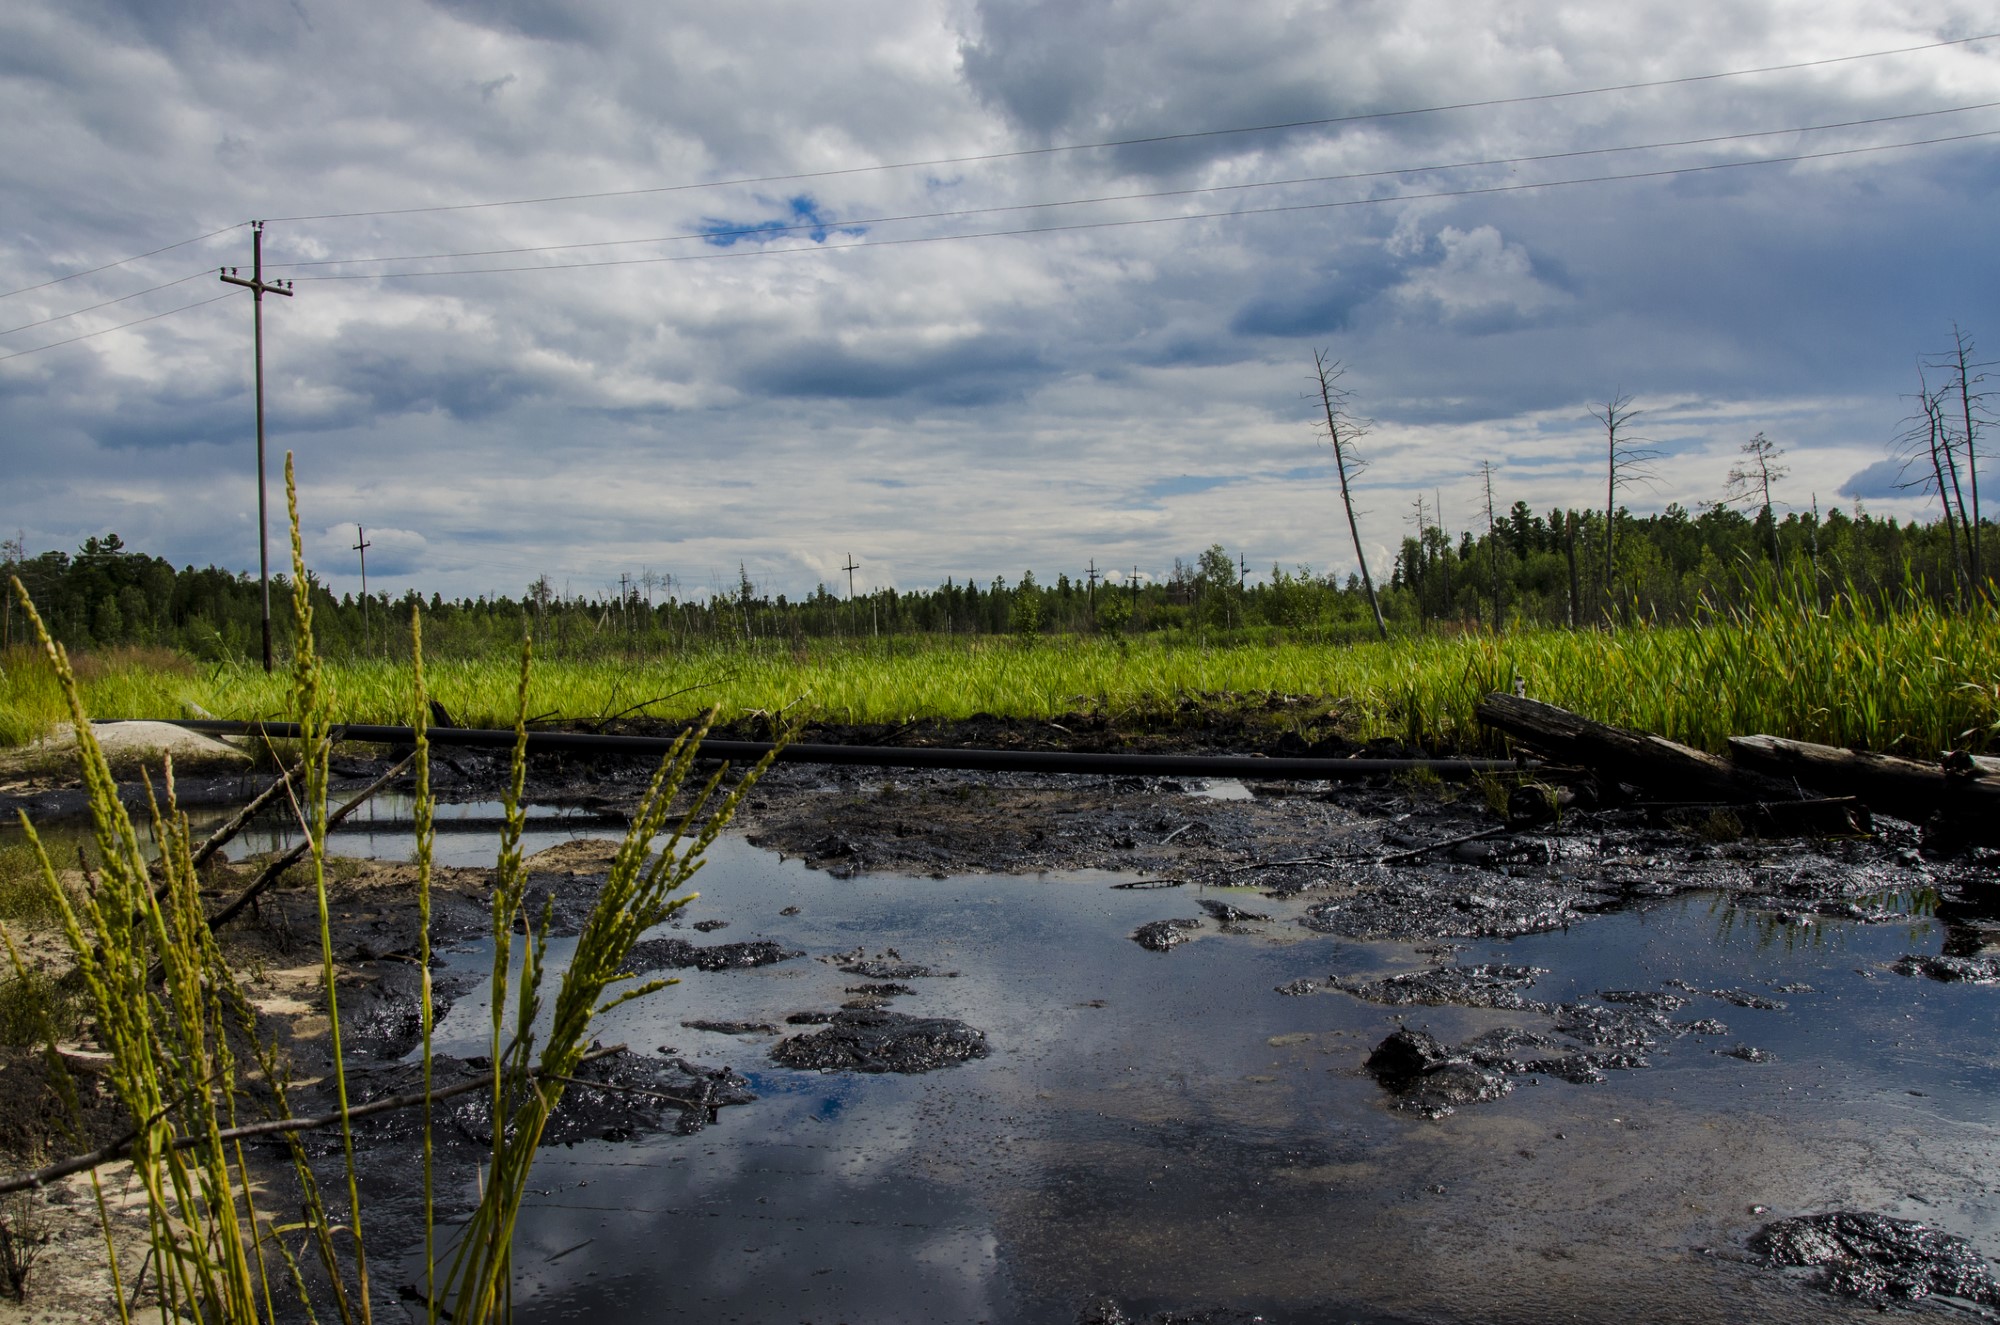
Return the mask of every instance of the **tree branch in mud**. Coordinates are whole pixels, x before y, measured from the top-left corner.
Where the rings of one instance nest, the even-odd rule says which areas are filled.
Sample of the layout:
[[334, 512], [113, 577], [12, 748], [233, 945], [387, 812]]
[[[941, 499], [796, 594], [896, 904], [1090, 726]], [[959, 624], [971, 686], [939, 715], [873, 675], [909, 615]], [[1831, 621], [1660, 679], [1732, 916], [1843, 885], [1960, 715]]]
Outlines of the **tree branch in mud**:
[[[288, 852], [267, 866], [251, 884], [209, 918], [210, 930], [220, 929], [252, 903], [292, 866], [304, 857], [312, 846], [309, 835]], [[328, 830], [340, 823], [374, 795], [408, 771], [415, 757], [414, 751], [344, 804], [326, 820]], [[280, 787], [289, 785], [281, 780]]]

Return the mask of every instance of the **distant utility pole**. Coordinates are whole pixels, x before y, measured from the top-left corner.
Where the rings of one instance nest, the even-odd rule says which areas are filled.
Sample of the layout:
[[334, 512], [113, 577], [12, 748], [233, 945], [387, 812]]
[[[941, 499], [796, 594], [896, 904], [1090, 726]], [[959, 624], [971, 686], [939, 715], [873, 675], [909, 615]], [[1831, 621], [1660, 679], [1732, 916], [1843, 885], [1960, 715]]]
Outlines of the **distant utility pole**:
[[1492, 466], [1490, 461], [1482, 461], [1481, 469], [1485, 498], [1485, 510], [1488, 526], [1488, 560], [1493, 601], [1493, 630], [1497, 635], [1501, 628], [1501, 604], [1502, 594], [1497, 545], [1497, 522], [1492, 489]]
[[1099, 574], [1095, 567], [1093, 557], [1090, 562], [1087, 574], [1087, 609], [1094, 621], [1094, 587]]
[[620, 610], [621, 624], [627, 634], [631, 634], [631, 624], [629, 607], [631, 590], [631, 578], [629, 573], [621, 573], [620, 580]]
[[262, 647], [264, 671], [273, 671], [273, 658], [268, 561], [267, 504], [265, 476], [265, 426], [262, 336], [262, 298], [267, 292], [292, 297], [294, 292], [290, 281], [266, 283], [261, 275], [261, 253], [264, 222], [255, 220], [253, 227], [253, 276], [249, 279], [242, 278], [237, 267], [219, 271], [220, 281], [251, 289], [254, 297], [255, 393], [260, 544], [260, 574], [262, 605]]
[[853, 575], [859, 564], [852, 557], [851, 552], [843, 568], [846, 572], [849, 580], [849, 597], [851, 603], [855, 595]]
[[1247, 590], [1247, 576], [1248, 572], [1247, 553], [1239, 553], [1239, 591]]
[[359, 553], [360, 561], [362, 614], [364, 630], [364, 650], [369, 640], [368, 615], [368, 597], [366, 585], [365, 551], [373, 544], [366, 539], [363, 526], [357, 522], [357, 542], [352, 549]]

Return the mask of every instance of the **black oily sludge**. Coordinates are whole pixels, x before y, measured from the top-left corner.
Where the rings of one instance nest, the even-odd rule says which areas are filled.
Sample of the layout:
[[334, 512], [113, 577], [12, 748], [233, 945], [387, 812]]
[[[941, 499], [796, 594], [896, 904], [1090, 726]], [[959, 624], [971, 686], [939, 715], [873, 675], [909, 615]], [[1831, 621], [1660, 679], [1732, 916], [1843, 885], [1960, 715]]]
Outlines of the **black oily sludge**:
[[[756, 1101], [747, 1080], [728, 1067], [705, 1068], [681, 1058], [621, 1053], [580, 1064], [544, 1128], [540, 1145], [570, 1145], [587, 1140], [625, 1141], [636, 1135], [672, 1129], [687, 1136], [715, 1121], [717, 1109]], [[475, 1090], [439, 1104], [436, 1112], [441, 1140], [453, 1135], [480, 1148], [491, 1144], [491, 1091]], [[416, 1140], [424, 1120], [416, 1110], [398, 1110], [368, 1117], [355, 1129], [375, 1143]], [[439, 1090], [490, 1077], [490, 1060], [439, 1054], [433, 1061], [433, 1086]], [[373, 1075], [355, 1089], [356, 1104], [421, 1087], [416, 1064]]]
[[1529, 966], [1500, 963], [1485, 963], [1469, 965], [1443, 966], [1396, 974], [1376, 980], [1331, 979], [1328, 985], [1364, 1000], [1392, 1006], [1415, 1005], [1436, 1006], [1451, 1005], [1497, 1009], [1545, 1011], [1552, 1005], [1525, 997], [1523, 991], [1547, 971]]
[[1986, 1261], [1964, 1240], [1919, 1223], [1865, 1212], [1841, 1211], [1777, 1220], [1752, 1235], [1749, 1248], [1775, 1267], [1821, 1267], [1824, 1271], [1819, 1284], [1831, 1292], [1883, 1303], [1892, 1299], [1915, 1301], [1937, 1294], [1988, 1306], [2000, 1306], [2000, 1286]]
[[764, 940], [722, 944], [705, 947], [676, 938], [646, 940], [634, 945], [630, 958], [630, 968], [636, 971], [652, 969], [696, 969], [707, 972], [760, 967], [804, 956], [802, 951], [786, 949], [776, 942]]
[[[780, 1065], [802, 1070], [916, 1074], [928, 1072], [990, 1055], [985, 1033], [952, 1018], [922, 1017], [871, 1009], [849, 1009], [830, 1014], [812, 1014], [826, 1029], [784, 1040], [772, 1047], [771, 1058]], [[799, 1025], [805, 1018], [796, 1014], [789, 1020]]]
[[[1517, 1027], [1498, 1027], [1452, 1047], [1421, 1030], [1399, 1029], [1380, 1042], [1365, 1063], [1366, 1070], [1395, 1098], [1391, 1107], [1435, 1121], [1466, 1105], [1496, 1100], [1511, 1090], [1511, 1078], [1526, 1075], [1547, 1076], [1579, 1085], [1603, 1083], [1607, 1071], [1650, 1067], [1648, 1053], [1665, 1040], [1687, 1035], [1726, 1035], [1728, 1027], [1711, 1019], [1676, 1024], [1666, 1015], [1685, 1001], [1674, 997], [1613, 990], [1604, 994], [1613, 1004], [1530, 1005], [1531, 1009], [1555, 1013], [1553, 1036]], [[1720, 1052], [1751, 1062], [1769, 1062], [1771, 1055], [1742, 1045]], [[1507, 993], [1507, 983], [1473, 981], [1472, 999]], [[1472, 1001], [1471, 1006], [1506, 1006]], [[1523, 973], [1533, 968], [1500, 968]]]
[[1140, 926], [1132, 933], [1131, 938], [1143, 947], [1156, 952], [1165, 952], [1188, 939], [1190, 931], [1201, 928], [1202, 921], [1195, 918], [1179, 918], [1149, 922]]
[[1318, 903], [1299, 919], [1299, 924], [1314, 931], [1357, 939], [1417, 939], [1447, 937], [1508, 938], [1566, 928], [1589, 911], [1605, 909], [1614, 899], [1559, 880], [1501, 875], [1483, 871], [1473, 876], [1418, 874], [1388, 878], [1383, 886], [1363, 889], [1351, 896]]
[[876, 959], [843, 962], [836, 967], [843, 973], [860, 976], [871, 980], [896, 981], [919, 978], [930, 978], [938, 976], [939, 972], [924, 964]]
[[1921, 976], [1940, 982], [1961, 982], [1985, 985], [2000, 984], [2000, 957], [1966, 957], [1946, 955], [1907, 955], [1894, 962], [1891, 969], [1904, 976]]
[[1501, 1073], [1477, 1066], [1468, 1054], [1447, 1047], [1427, 1032], [1401, 1029], [1387, 1037], [1373, 1050], [1365, 1066], [1383, 1087], [1397, 1096], [1394, 1108], [1433, 1120], [1452, 1114], [1459, 1106], [1498, 1099], [1512, 1090], [1512, 1084]]

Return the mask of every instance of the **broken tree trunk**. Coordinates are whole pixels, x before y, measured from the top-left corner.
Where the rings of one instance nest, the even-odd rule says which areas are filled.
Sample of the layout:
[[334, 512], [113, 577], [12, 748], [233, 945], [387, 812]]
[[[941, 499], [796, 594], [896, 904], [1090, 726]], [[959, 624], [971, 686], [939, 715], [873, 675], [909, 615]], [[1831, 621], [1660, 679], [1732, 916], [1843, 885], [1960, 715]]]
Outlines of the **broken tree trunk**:
[[1611, 780], [1636, 786], [1664, 800], [1753, 802], [1798, 800], [1800, 794], [1789, 783], [1741, 768], [1722, 758], [1660, 737], [1593, 721], [1554, 705], [1506, 693], [1492, 693], [1479, 702], [1475, 713], [1482, 722], [1561, 762], [1584, 766]]
[[1921, 824], [1947, 819], [1961, 840], [2000, 844], [2000, 780], [1985, 769], [1985, 761], [1966, 761], [1962, 771], [1948, 772], [1943, 766], [1875, 753], [1862, 752], [1765, 735], [1730, 737], [1732, 759], [1745, 767], [1785, 776], [1828, 792], [1859, 797], [1880, 812]]

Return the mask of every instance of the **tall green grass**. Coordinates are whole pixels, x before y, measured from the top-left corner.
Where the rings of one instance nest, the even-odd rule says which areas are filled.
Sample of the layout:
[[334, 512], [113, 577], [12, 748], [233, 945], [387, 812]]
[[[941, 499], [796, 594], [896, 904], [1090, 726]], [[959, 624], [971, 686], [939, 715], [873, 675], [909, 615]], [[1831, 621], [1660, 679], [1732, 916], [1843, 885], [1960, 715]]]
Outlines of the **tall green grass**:
[[[2000, 613], [1985, 605], [1960, 614], [1925, 604], [1874, 611], [1843, 594], [1823, 608], [1772, 595], [1748, 612], [1701, 627], [1640, 625], [1614, 630], [1531, 629], [1508, 634], [1414, 635], [1347, 647], [1297, 643], [1211, 647], [1095, 637], [1038, 640], [921, 638], [698, 650], [641, 661], [553, 662], [538, 665], [529, 695], [530, 717], [582, 723], [624, 714], [683, 721], [716, 706], [725, 720], [786, 710], [837, 723], [882, 724], [983, 714], [1042, 720], [1089, 710], [1119, 721], [1160, 722], [1221, 696], [1308, 695], [1338, 707], [1340, 729], [1354, 738], [1393, 737], [1430, 748], [1477, 748], [1490, 740], [1472, 716], [1479, 695], [1523, 677], [1532, 695], [1602, 720], [1641, 728], [1719, 752], [1727, 735], [1756, 732], [1884, 750], [1926, 751], [1958, 745], [1985, 749], [2000, 733]], [[109, 670], [85, 688], [94, 712], [121, 717], [178, 716], [187, 702], [233, 718], [280, 717], [286, 710], [285, 686], [254, 668], [222, 667], [179, 673], [131, 667]], [[465, 725], [505, 727], [515, 711], [515, 670], [509, 659], [459, 659], [429, 663], [429, 692]], [[388, 723], [406, 720], [407, 672], [388, 662], [328, 663], [337, 720]], [[36, 682], [11, 665], [0, 683], [0, 739], [55, 720]]]
[[[135, 1126], [126, 1156], [145, 1196], [153, 1282], [162, 1319], [246, 1325], [281, 1319], [280, 1297], [295, 1298], [307, 1319], [329, 1305], [342, 1322], [370, 1322], [372, 1303], [340, 1024], [325, 858], [328, 730], [335, 693], [312, 647], [312, 605], [303, 591], [293, 601], [299, 647], [291, 672], [291, 712], [305, 729], [306, 775], [297, 810], [310, 842], [308, 880], [316, 899], [345, 1210], [337, 1214], [293, 1130], [278, 1131], [289, 1147], [300, 1217], [280, 1224], [256, 1203], [259, 1184], [236, 1130], [240, 1109], [260, 1110], [282, 1128], [294, 1119], [286, 1061], [263, 1031], [211, 927], [200, 896], [189, 823], [176, 807], [169, 762], [161, 798], [151, 797], [151, 830], [160, 855], [156, 878], [89, 722], [82, 682], [15, 579], [12, 586], [41, 644], [44, 664], [78, 733], [78, 757], [89, 798], [100, 863], [88, 888], [67, 891], [25, 814], [20, 819], [110, 1060], [108, 1079]], [[527, 915], [521, 843], [531, 649], [524, 645], [515, 692], [516, 741], [492, 914], [494, 948], [491, 1149], [479, 1181], [480, 1198], [441, 1275], [432, 1202], [434, 1182], [429, 1103], [424, 1106], [425, 1289], [429, 1319], [476, 1325], [509, 1315], [512, 1234], [545, 1126], [586, 1054], [598, 1015], [672, 981], [635, 982], [624, 968], [639, 936], [694, 898], [681, 891], [769, 758], [727, 788], [719, 769], [676, 816], [672, 811], [692, 769], [699, 732], [681, 740], [657, 772], [556, 987], [549, 1025], [542, 1026], [551, 911]], [[432, 808], [427, 741], [419, 737], [417, 762], [423, 1074], [428, 1097], [433, 1057], [428, 935]], [[0, 1011], [27, 1009], [1, 1030], [55, 1043], [48, 1001], [9, 997]], [[421, 729], [426, 703], [419, 623], [412, 621], [415, 675], [403, 698]], [[137, 1289], [123, 1277], [107, 1217], [106, 1244], [121, 1322], [131, 1318]], [[306, 584], [291, 460], [286, 470], [295, 584]], [[316, 1258], [324, 1278], [317, 1291], [309, 1287], [299, 1252]], [[3, 930], [16, 984], [34, 979]]]

